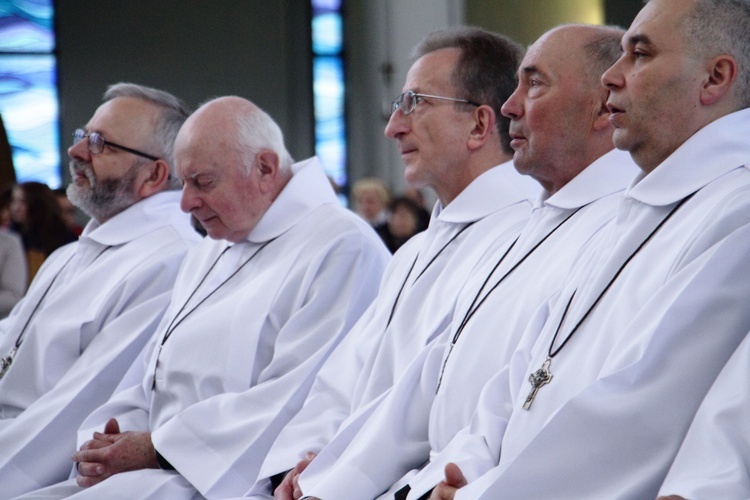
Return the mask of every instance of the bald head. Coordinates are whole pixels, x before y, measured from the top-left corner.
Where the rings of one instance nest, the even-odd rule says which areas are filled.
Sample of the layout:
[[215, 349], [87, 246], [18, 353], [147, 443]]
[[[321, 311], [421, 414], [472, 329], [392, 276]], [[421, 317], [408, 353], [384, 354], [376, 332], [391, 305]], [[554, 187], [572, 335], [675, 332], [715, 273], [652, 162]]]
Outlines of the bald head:
[[175, 157], [178, 174], [183, 182], [182, 210], [192, 214], [206, 230], [210, 237], [237, 242], [247, 237], [291, 178], [292, 160], [284, 146], [282, 133], [273, 120], [261, 109], [245, 99], [231, 96], [214, 99], [201, 106], [186, 122], [180, 130], [175, 145]]
[[606, 67], [617, 59], [622, 30], [607, 27], [580, 25], [564, 25], [556, 28], [544, 34], [529, 48], [521, 64], [518, 87], [502, 108], [502, 113], [511, 119], [510, 129], [515, 165], [520, 172], [534, 177], [550, 193], [556, 192], [594, 161], [612, 149], [612, 129], [608, 121], [607, 92], [599, 80]]

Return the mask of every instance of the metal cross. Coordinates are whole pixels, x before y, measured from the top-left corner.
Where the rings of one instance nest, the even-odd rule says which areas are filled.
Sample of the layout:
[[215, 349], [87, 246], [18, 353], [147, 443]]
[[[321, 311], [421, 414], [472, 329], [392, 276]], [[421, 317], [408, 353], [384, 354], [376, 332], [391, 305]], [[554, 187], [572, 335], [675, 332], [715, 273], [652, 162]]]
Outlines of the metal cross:
[[0, 359], [0, 379], [2, 379], [10, 367], [13, 361], [17, 349], [15, 346], [9, 353], [8, 355]]
[[529, 381], [532, 387], [523, 405], [523, 409], [529, 410], [532, 403], [539, 389], [550, 382], [553, 377], [549, 369], [551, 363], [551, 359], [547, 358], [540, 369], [533, 373], [529, 377]]

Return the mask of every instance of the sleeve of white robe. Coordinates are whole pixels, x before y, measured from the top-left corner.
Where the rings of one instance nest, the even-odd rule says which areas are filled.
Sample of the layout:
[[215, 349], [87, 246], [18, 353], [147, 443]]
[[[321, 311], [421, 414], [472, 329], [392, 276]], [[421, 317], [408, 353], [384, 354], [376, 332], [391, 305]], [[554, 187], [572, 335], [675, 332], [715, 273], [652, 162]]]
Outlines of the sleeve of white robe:
[[638, 338], [647, 338], [648, 342], [634, 342], [629, 349], [612, 355], [620, 359], [611, 361], [618, 368], [602, 375], [563, 406], [513, 460], [496, 468], [458, 492], [456, 499], [490, 499], [508, 497], [550, 498], [562, 490], [571, 498], [608, 498], [614, 492], [628, 490], [650, 491], [654, 497], [700, 403], [717, 375], [750, 328], [750, 309], [746, 306], [750, 291], [750, 261], [745, 250], [750, 239], [750, 226], [743, 226], [706, 251], [672, 276], [653, 296], [628, 327]]
[[403, 373], [394, 386], [365, 420], [359, 424], [357, 432], [343, 443], [338, 443], [339, 433], [300, 476], [300, 485], [304, 494], [320, 498], [371, 499], [386, 490], [408, 470], [420, 466], [427, 461], [429, 454], [429, 444], [427, 438], [427, 424], [441, 364], [448, 339], [445, 332], [427, 345]]
[[215, 497], [240, 495], [252, 486], [265, 455], [278, 433], [301, 406], [317, 371], [341, 338], [353, 325], [375, 297], [385, 263], [381, 249], [362, 245], [357, 236], [357, 240], [335, 245], [336, 249], [322, 256], [316, 265], [307, 269], [312, 277], [304, 294], [304, 304], [293, 313], [280, 328], [275, 342], [273, 359], [262, 371], [257, 383], [242, 393], [218, 395], [191, 406], [154, 431], [152, 437], [156, 449], [204, 495]]
[[317, 374], [309, 393], [301, 409], [282, 430], [266, 456], [259, 473], [258, 482], [252, 489], [253, 493], [273, 494], [269, 477], [292, 469], [310, 450], [317, 453], [331, 440], [342, 422], [350, 416], [355, 388], [367, 358], [377, 350], [382, 335], [374, 335], [370, 325], [373, 321], [380, 325], [382, 313], [377, 311], [386, 303], [389, 307], [392, 302], [382, 299], [392, 293], [384, 289], [403, 282], [408, 272], [408, 264], [415, 260], [419, 247], [418, 236], [404, 245], [390, 262], [382, 280], [378, 297], [371, 305], [333, 352]]
[[67, 460], [76, 448], [76, 429], [90, 411], [106, 401], [128, 364], [118, 360], [132, 360], [143, 345], [142, 337], [154, 331], [168, 303], [178, 261], [174, 263], [154, 261], [153, 265], [141, 267], [138, 271], [139, 276], [131, 276], [122, 287], [111, 291], [111, 313], [113, 317], [94, 337], [78, 359], [56, 385], [15, 418], [4, 422], [0, 429], [0, 441], [2, 448], [0, 455], [0, 484], [12, 486], [20, 491], [27, 485], [50, 484], [68, 477], [72, 463]]
[[724, 368], [704, 400], [692, 423], [687, 435], [660, 491], [660, 495], [677, 495], [695, 500], [726, 498], [750, 498], [750, 337], [748, 335]]

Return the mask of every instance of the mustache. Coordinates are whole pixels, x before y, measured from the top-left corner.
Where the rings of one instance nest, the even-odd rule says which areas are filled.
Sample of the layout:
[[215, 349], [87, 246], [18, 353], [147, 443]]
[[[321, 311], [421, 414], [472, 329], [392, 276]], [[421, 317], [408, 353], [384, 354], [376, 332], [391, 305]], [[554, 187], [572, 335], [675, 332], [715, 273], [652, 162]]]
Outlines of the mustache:
[[85, 162], [78, 160], [74, 159], [70, 161], [69, 166], [72, 175], [76, 174], [81, 173], [86, 176], [92, 186], [95, 181], [95, 177], [92, 169], [90, 165]]

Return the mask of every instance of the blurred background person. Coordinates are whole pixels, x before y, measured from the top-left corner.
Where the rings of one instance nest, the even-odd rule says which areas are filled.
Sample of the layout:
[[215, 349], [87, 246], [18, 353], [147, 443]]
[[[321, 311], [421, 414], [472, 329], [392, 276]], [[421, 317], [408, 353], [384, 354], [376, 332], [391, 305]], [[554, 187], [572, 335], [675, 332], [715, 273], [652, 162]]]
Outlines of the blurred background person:
[[66, 225], [76, 237], [81, 235], [83, 227], [79, 222], [79, 213], [77, 209], [68, 198], [65, 188], [58, 188], [53, 191], [60, 207], [61, 212], [61, 216]]
[[357, 214], [368, 222], [372, 227], [377, 228], [386, 224], [388, 215], [387, 211], [390, 200], [390, 193], [388, 188], [382, 180], [368, 176], [355, 182], [352, 188], [352, 198], [354, 202], [354, 210]]
[[[392, 199], [386, 223], [376, 228], [376, 232], [380, 235], [389, 250], [393, 253], [412, 237], [427, 228], [427, 224], [421, 216], [420, 208], [414, 201], [404, 196]], [[427, 220], [429, 223], [429, 214]]]
[[26, 257], [28, 268], [28, 281], [32, 280], [44, 260], [56, 249], [63, 245], [76, 240], [76, 236], [67, 226], [63, 220], [59, 203], [51, 189], [45, 184], [38, 182], [26, 182], [14, 186], [10, 203], [11, 227], [21, 238]]

